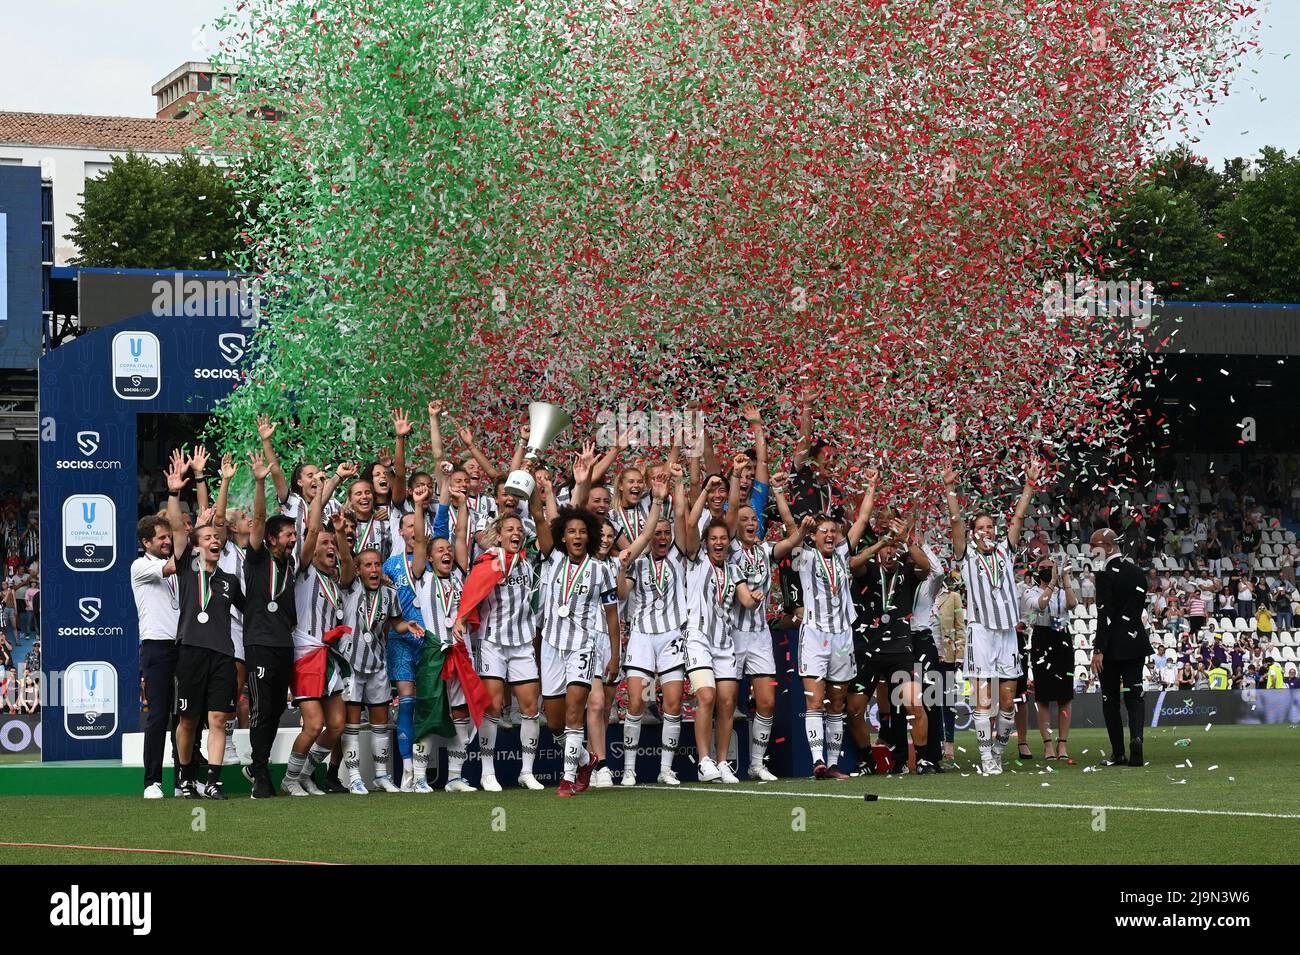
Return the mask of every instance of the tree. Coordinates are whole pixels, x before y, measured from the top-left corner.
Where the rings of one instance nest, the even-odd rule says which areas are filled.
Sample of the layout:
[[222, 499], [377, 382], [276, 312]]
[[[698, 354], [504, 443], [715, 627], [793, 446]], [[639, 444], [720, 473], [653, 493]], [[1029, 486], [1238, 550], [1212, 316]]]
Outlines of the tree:
[[1220, 268], [1222, 288], [1232, 291], [1231, 299], [1238, 301], [1287, 303], [1300, 301], [1300, 154], [1291, 158], [1282, 150], [1266, 146], [1250, 176], [1243, 176], [1236, 195], [1217, 210], [1217, 229], [1224, 236]]
[[81, 213], [71, 217], [74, 224], [69, 236], [79, 248], [73, 264], [88, 267], [170, 269], [227, 269], [234, 265], [237, 226], [235, 192], [223, 169], [190, 153], [162, 164], [129, 151], [125, 157], [114, 157], [112, 167], [102, 175], [86, 182]]
[[1214, 297], [1216, 242], [1210, 227], [1204, 222], [1201, 208], [1190, 192], [1178, 192], [1157, 179], [1138, 190], [1129, 201], [1124, 214], [1115, 229], [1118, 275], [1126, 279], [1150, 281], [1156, 294], [1168, 300], [1203, 300]]

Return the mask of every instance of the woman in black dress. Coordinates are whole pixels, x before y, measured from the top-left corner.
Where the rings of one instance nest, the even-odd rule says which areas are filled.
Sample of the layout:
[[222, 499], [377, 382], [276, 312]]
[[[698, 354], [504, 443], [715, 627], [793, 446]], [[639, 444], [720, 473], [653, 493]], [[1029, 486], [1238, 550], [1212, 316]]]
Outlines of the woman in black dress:
[[[1025, 595], [1031, 627], [1030, 640], [1030, 657], [1039, 729], [1043, 739], [1046, 760], [1064, 760], [1074, 765], [1067, 751], [1073, 689], [1073, 652], [1068, 626], [1069, 613], [1078, 602], [1068, 577], [1051, 558], [1045, 557], [1036, 564], [1036, 579]], [[1057, 744], [1052, 743], [1051, 706], [1054, 702], [1058, 708]]]

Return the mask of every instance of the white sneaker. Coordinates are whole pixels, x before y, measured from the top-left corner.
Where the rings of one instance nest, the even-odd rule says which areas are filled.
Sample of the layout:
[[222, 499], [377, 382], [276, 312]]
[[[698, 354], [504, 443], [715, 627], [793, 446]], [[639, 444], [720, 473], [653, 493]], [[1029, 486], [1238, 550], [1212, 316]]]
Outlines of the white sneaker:
[[480, 786], [482, 790], [490, 792], [501, 792], [502, 788], [494, 775], [488, 775], [481, 778]]
[[673, 770], [669, 769], [664, 769], [658, 774], [657, 782], [662, 785], [673, 786], [681, 785], [680, 781]]
[[414, 784], [413, 793], [429, 794], [434, 792], [433, 788], [429, 783], [426, 777], [423, 779], [417, 779]]
[[748, 778], [766, 782], [775, 782], [778, 778], [764, 765], [760, 764], [756, 766], [751, 765], [748, 771]]
[[399, 791], [403, 793], [414, 793], [415, 775], [413, 771], [406, 771], [403, 776]]
[[223, 765], [235, 765], [240, 762], [239, 755], [232, 736], [226, 736], [224, 759], [223, 760]]
[[720, 782], [727, 784], [739, 784], [740, 780], [735, 774], [728, 761], [724, 761], [717, 766], [720, 776]]
[[699, 782], [712, 782], [721, 780], [722, 775], [718, 766], [712, 758], [706, 757], [699, 761], [697, 769]]
[[164, 799], [164, 794], [160, 783], [153, 783], [144, 789], [143, 798], [148, 800], [157, 799]]
[[297, 778], [302, 789], [309, 795], [325, 795], [324, 791], [319, 788], [315, 783], [311, 775], [303, 775]]
[[[376, 791], [382, 791], [390, 793], [397, 793], [405, 791], [410, 791], [398, 786], [392, 779], [390, 775], [385, 774], [374, 778], [374, 787]], [[418, 779], [414, 784], [418, 786]]]
[[457, 778], [448, 781], [445, 786], [445, 791], [451, 793], [461, 793], [478, 792], [477, 788], [470, 784], [462, 778]]
[[291, 796], [306, 796], [310, 793], [303, 787], [298, 779], [292, 779], [286, 778], [283, 782], [281, 788], [281, 794]]
[[634, 787], [636, 784], [636, 779], [635, 772], [625, 770], [622, 774], [620, 781], [620, 785], [626, 787]]
[[[526, 774], [521, 774], [518, 781], [520, 786], [529, 790], [536, 791], [544, 790], [545, 786], [530, 773]], [[495, 783], [495, 777], [491, 777]], [[488, 790], [492, 792], [497, 790]]]
[[360, 777], [355, 777], [351, 782], [349, 786], [349, 793], [355, 795], [368, 795], [369, 791], [364, 782]]
[[590, 785], [593, 788], [612, 788], [614, 784], [612, 774], [608, 766], [603, 766], [592, 775]]
[[992, 758], [982, 760], [982, 774], [988, 776], [1001, 774], [1002, 768], [1000, 761]]

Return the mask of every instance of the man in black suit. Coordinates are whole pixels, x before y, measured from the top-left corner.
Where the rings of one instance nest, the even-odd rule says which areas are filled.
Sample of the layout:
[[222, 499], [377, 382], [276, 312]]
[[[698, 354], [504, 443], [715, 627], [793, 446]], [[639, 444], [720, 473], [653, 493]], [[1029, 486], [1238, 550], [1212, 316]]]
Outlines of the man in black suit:
[[[1111, 745], [1111, 754], [1105, 765], [1143, 766], [1142, 733], [1145, 722], [1143, 691], [1143, 664], [1153, 651], [1142, 617], [1146, 596], [1146, 576], [1137, 565], [1120, 554], [1115, 533], [1108, 528], [1093, 532], [1090, 542], [1093, 556], [1105, 563], [1096, 575], [1097, 623], [1092, 664], [1101, 685], [1103, 714]], [[1128, 712], [1130, 743], [1126, 760], [1121, 712], [1121, 698]]]

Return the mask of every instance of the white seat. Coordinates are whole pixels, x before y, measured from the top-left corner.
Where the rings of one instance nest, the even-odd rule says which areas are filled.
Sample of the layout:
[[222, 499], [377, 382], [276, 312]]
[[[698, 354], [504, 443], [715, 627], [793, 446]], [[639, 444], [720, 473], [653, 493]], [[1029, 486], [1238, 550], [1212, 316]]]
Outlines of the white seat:
[[1090, 659], [1089, 654], [1082, 649], [1077, 649], [1075, 652], [1075, 662], [1077, 666], [1086, 667], [1090, 665]]
[[1220, 617], [1217, 626], [1220, 632], [1228, 633], [1235, 631], [1235, 622], [1231, 619], [1225, 616], [1226, 617]]
[[1095, 604], [1087, 607], [1086, 610], [1087, 611], [1086, 616], [1094, 620], [1097, 618], [1097, 608]]
[[1232, 647], [1236, 645], [1236, 638], [1234, 634], [1228, 633], [1224, 633], [1222, 640], [1225, 647]]

